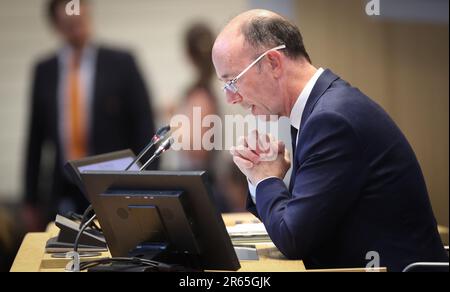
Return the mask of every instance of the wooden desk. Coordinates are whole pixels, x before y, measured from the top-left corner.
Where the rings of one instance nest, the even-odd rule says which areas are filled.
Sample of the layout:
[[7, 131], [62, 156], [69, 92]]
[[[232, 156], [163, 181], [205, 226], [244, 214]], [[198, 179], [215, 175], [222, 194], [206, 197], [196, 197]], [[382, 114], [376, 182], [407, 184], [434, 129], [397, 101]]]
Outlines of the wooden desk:
[[[45, 244], [48, 239], [57, 235], [58, 229], [54, 224], [50, 224], [46, 232], [40, 233], [28, 233], [25, 237], [15, 259], [10, 271], [13, 272], [63, 272], [69, 260], [63, 259], [52, 258], [50, 254], [45, 253]], [[287, 260], [270, 241], [269, 243], [251, 243], [256, 245], [259, 257], [259, 261], [240, 261], [241, 267], [240, 272], [291, 272], [306, 271], [303, 262], [299, 260]], [[237, 223], [245, 223], [256, 222], [258, 219], [249, 213], [237, 213], [233, 214], [224, 214], [223, 218], [226, 225], [231, 226]], [[365, 272], [365, 269], [359, 268], [355, 269], [314, 270], [317, 271], [336, 271], [341, 272], [352, 271]], [[101, 257], [109, 257], [110, 253], [103, 253]], [[377, 271], [386, 271], [386, 269], [381, 268]]]
[[441, 225], [438, 225], [438, 231], [441, 237], [441, 239], [444, 244], [445, 245], [449, 245], [449, 228], [445, 226]]
[[[47, 229], [47, 231], [42, 233], [28, 233], [25, 237], [15, 259], [10, 271], [13, 272], [54, 272], [63, 271], [69, 259], [62, 259], [52, 258], [50, 254], [45, 253], [45, 244], [48, 239], [57, 235], [58, 229], [52, 223]], [[304, 271], [305, 269], [302, 261], [293, 261], [284, 259], [280, 252], [274, 247], [273, 243], [256, 243], [260, 261], [241, 261], [241, 268], [239, 271], [247, 272], [252, 271], [256, 272], [263, 271]], [[223, 218], [226, 225], [231, 226], [237, 223], [253, 222], [258, 219], [249, 213], [238, 213], [236, 214], [224, 214]], [[110, 256], [109, 253], [105, 253], [101, 256]]]

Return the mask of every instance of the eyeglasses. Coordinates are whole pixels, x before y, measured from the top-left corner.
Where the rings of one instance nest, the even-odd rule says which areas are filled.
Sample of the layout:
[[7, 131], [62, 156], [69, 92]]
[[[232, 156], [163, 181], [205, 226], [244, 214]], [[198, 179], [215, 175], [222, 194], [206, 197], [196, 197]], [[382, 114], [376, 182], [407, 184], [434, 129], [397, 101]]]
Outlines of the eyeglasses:
[[287, 48], [286, 47], [283, 43], [283, 45], [278, 46], [268, 50], [261, 55], [256, 59], [241, 72], [241, 73], [231, 80], [225, 83], [223, 89], [226, 93], [226, 91], [230, 91], [231, 93], [235, 94], [239, 91], [238, 90], [236, 83], [238, 80], [240, 78], [257, 63], [270, 52], [283, 49]]

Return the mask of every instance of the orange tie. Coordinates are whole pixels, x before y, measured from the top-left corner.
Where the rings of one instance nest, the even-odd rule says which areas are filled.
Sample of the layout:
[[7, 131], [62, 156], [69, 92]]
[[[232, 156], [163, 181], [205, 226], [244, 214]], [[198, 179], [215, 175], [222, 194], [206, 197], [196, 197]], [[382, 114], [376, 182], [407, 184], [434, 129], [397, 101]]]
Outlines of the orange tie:
[[69, 101], [66, 106], [70, 107], [65, 112], [69, 114], [68, 118], [69, 138], [67, 142], [68, 154], [68, 160], [75, 160], [87, 156], [86, 121], [84, 99], [82, 98], [82, 94], [80, 78], [80, 72], [79, 63], [73, 58], [71, 62], [68, 77], [68, 85]]

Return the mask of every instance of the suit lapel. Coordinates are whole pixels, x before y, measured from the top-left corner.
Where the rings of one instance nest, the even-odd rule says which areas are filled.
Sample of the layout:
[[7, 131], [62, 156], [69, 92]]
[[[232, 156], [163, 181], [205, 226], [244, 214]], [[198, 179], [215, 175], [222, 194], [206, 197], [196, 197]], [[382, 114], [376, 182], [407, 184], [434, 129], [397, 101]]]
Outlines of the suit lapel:
[[292, 195], [292, 190], [294, 185], [297, 169], [299, 168], [297, 156], [299, 155], [301, 144], [300, 137], [302, 129], [305, 123], [311, 114], [314, 108], [321, 96], [322, 96], [335, 80], [340, 78], [327, 68], [321, 75], [318, 79], [311, 92], [310, 96], [309, 96], [304, 109], [299, 129], [299, 141], [297, 141], [295, 152], [295, 157], [293, 157], [293, 164], [291, 176], [290, 181], [289, 190]]
[[337, 80], [339, 77], [330, 70], [326, 69], [319, 78], [314, 86], [308, 99], [305, 106], [302, 117], [299, 131], [301, 131], [306, 121], [309, 117], [318, 101], [335, 80]]
[[47, 70], [45, 70], [45, 85], [43, 95], [43, 109], [47, 114], [43, 115], [46, 117], [47, 123], [46, 123], [49, 135], [53, 138], [56, 144], [56, 149], [60, 151], [62, 139], [60, 131], [58, 125], [60, 124], [59, 120], [61, 115], [59, 108], [59, 96], [58, 87], [60, 76], [59, 72], [60, 66], [58, 63], [58, 59], [56, 56], [50, 60], [48, 64]]

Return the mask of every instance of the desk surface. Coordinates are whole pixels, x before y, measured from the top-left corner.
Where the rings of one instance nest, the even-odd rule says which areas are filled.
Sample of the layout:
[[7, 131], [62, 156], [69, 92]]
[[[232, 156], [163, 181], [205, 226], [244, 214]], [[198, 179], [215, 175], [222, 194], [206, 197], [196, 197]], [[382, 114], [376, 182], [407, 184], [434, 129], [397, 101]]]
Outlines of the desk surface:
[[[52, 258], [50, 254], [45, 253], [45, 244], [48, 239], [57, 235], [58, 229], [53, 223], [48, 227], [46, 232], [38, 233], [28, 233], [25, 237], [15, 259], [10, 271], [13, 272], [62, 272], [68, 262], [68, 259], [62, 259]], [[260, 259], [257, 261], [240, 261], [241, 267], [240, 272], [274, 272], [285, 271], [289, 272], [300, 271], [306, 271], [303, 262], [299, 260], [289, 260], [285, 259], [272, 243], [252, 243], [256, 246]], [[256, 222], [258, 219], [249, 213], [236, 213], [234, 214], [224, 214], [223, 218], [226, 225], [231, 226], [239, 223]], [[364, 271], [364, 269], [336, 269], [327, 271]], [[101, 257], [110, 257], [109, 253], [103, 253]], [[382, 272], [386, 269], [380, 269]]]
[[[30, 272], [63, 271], [69, 259], [60, 259], [52, 258], [50, 254], [45, 253], [45, 244], [48, 239], [57, 235], [59, 229], [52, 224], [48, 227], [46, 232], [38, 233], [28, 233], [25, 237], [15, 259], [10, 271], [13, 272], [23, 272], [28, 271]], [[272, 243], [258, 243], [256, 244], [260, 260], [256, 261], [241, 261], [241, 267], [240, 271], [246, 272], [251, 271], [304, 271], [305, 269], [302, 261], [294, 261], [284, 259], [280, 252], [276, 249]], [[224, 214], [223, 218], [226, 225], [231, 226], [237, 223], [253, 222], [258, 219], [249, 213], [238, 213], [236, 214]], [[105, 253], [101, 256], [109, 256], [109, 253]]]

